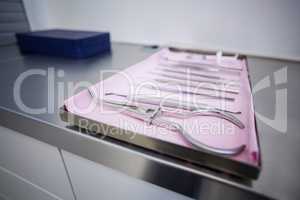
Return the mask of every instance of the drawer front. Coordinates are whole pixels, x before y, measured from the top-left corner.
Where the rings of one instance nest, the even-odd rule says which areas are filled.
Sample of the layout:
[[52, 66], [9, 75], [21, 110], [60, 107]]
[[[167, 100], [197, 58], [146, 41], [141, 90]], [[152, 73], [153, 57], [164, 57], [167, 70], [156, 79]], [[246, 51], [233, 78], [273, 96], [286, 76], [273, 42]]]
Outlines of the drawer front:
[[65, 200], [69, 200], [73, 199], [73, 195], [62, 160], [59, 152], [57, 148], [24, 135], [9, 129], [0, 126], [0, 167], [7, 169], [12, 172], [38, 186], [56, 195]]
[[161, 199], [184, 200], [189, 200], [189, 198], [177, 193], [140, 180], [130, 177], [124, 174], [88, 160], [70, 153], [63, 151], [63, 156], [65, 160], [74, 188], [77, 200], [86, 200], [84, 199], [95, 200], [101, 199], [104, 200], [117, 199], [146, 200]]
[[25, 200], [29, 199], [36, 200], [34, 199], [45, 200], [53, 200], [60, 199], [60, 198], [43, 189], [38, 187], [24, 179], [4, 168], [0, 168], [0, 200], [19, 200], [23, 199]]

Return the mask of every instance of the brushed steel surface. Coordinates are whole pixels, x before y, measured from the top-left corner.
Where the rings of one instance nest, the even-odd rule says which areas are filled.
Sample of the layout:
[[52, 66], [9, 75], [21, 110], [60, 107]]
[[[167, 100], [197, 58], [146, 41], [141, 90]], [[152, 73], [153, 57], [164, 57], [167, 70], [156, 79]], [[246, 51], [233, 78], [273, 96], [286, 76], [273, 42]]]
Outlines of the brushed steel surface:
[[[86, 158], [140, 179], [177, 192], [198, 199], [218, 199], [226, 196], [230, 199], [263, 199], [267, 198], [286, 199], [300, 199], [299, 183], [300, 175], [298, 171], [300, 164], [300, 159], [298, 155], [300, 138], [299, 132], [300, 124], [300, 108], [297, 104], [299, 100], [300, 70], [300, 63], [268, 59], [254, 58], [248, 58], [251, 80], [254, 85], [267, 75], [273, 76], [273, 73], [284, 66], [288, 65], [288, 84], [277, 86], [272, 86], [254, 95], [254, 103], [256, 111], [271, 118], [274, 116], [275, 92], [274, 87], [282, 88], [286, 87], [288, 96], [287, 133], [283, 134], [270, 127], [258, 119], [257, 124], [262, 151], [262, 170], [259, 179], [255, 181], [239, 179], [198, 167], [189, 163], [106, 138], [104, 139], [81, 133], [61, 120], [59, 116], [59, 108], [62, 104], [58, 101], [57, 86], [54, 91], [55, 101], [54, 113], [35, 115], [26, 114], [19, 109], [14, 102], [13, 95], [13, 84], [17, 77], [23, 72], [29, 69], [46, 69], [51, 66], [56, 70], [62, 69], [66, 72], [64, 78], [55, 78], [55, 84], [71, 81], [77, 82], [84, 80], [94, 83], [100, 81], [98, 71], [108, 69], [123, 69], [144, 59], [156, 50], [137, 45], [114, 43], [112, 47], [112, 54], [108, 54], [83, 60], [74, 60], [59, 58], [39, 56], [21, 56], [15, 53], [14, 48], [10, 47], [11, 50], [0, 48], [1, 65], [0, 82], [0, 124], [7, 127], [75, 154]], [[33, 76], [24, 82], [21, 93], [25, 104], [35, 107], [47, 106], [47, 82], [43, 77]], [[66, 98], [74, 94], [70, 94], [63, 97]]]

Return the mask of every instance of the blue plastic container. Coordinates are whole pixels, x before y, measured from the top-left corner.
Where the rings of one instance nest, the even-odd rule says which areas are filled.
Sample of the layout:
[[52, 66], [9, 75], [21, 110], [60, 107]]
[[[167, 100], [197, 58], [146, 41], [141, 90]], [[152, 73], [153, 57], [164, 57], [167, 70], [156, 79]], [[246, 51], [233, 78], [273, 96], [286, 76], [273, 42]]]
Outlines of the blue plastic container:
[[84, 58], [100, 54], [105, 52], [110, 51], [110, 36], [108, 32], [100, 32], [82, 31], [66, 30], [62, 30], [54, 29], [56, 30], [34, 31], [35, 32], [17, 33], [16, 35], [18, 43], [22, 53], [26, 54], [29, 53], [42, 54], [46, 55], [67, 57], [74, 58]]

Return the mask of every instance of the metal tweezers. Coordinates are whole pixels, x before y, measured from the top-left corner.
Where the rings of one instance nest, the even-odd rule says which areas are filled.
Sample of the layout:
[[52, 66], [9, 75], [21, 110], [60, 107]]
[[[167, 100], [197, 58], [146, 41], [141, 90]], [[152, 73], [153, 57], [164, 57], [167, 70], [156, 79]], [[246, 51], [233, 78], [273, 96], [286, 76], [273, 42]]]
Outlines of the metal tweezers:
[[154, 105], [164, 107], [183, 110], [189, 111], [193, 113], [196, 113], [200, 111], [208, 111], [219, 113], [222, 115], [230, 114], [228, 116], [235, 119], [234, 121], [239, 121], [238, 127], [239, 126], [244, 127], [241, 121], [238, 120], [238, 118], [231, 114], [240, 114], [243, 112], [239, 111], [234, 111], [223, 108], [220, 108], [214, 107], [204, 103], [194, 102], [185, 101], [183, 100], [179, 101], [175, 99], [169, 98], [164, 98], [151, 95], [137, 95], [133, 96], [127, 95], [111, 92], [108, 92], [104, 94], [107, 97], [111, 96], [114, 97], [121, 97], [128, 101], [132, 101], [144, 104]]
[[[211, 146], [203, 143], [194, 138], [186, 131], [183, 128], [180, 124], [173, 121], [168, 120], [160, 118], [163, 113], [163, 109], [159, 106], [155, 109], [150, 107], [142, 106], [138, 106], [134, 104], [129, 102], [130, 103], [119, 102], [115, 100], [114, 101], [105, 99], [98, 98], [94, 90], [90, 88], [88, 91], [92, 98], [98, 103], [102, 102], [106, 105], [108, 105], [114, 108], [122, 109], [122, 113], [134, 118], [141, 120], [145, 122], [149, 125], [154, 125], [160, 127], [166, 128], [167, 129], [181, 134], [190, 144], [199, 149], [216, 154], [226, 155], [230, 156], [239, 154], [245, 149], [246, 145], [241, 145], [237, 147], [231, 148], [220, 148]], [[212, 112], [211, 116], [216, 116], [216, 113]], [[209, 115], [208, 110], [204, 115]], [[239, 128], [245, 128], [243, 126]]]

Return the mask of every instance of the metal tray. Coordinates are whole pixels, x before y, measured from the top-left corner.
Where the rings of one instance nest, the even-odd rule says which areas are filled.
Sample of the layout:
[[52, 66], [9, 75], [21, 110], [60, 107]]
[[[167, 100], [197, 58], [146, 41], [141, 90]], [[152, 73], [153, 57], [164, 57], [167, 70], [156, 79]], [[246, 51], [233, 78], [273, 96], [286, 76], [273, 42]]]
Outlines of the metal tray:
[[[124, 130], [86, 118], [69, 112], [65, 107], [60, 107], [60, 115], [62, 120], [71, 124], [72, 125], [93, 133], [94, 134], [99, 134], [104, 137], [108, 137], [116, 139], [123, 142], [129, 143], [133, 145], [160, 153], [178, 159], [183, 160], [191, 164], [208, 168], [212, 170], [240, 177], [247, 179], [257, 179], [259, 175], [262, 166], [261, 163], [261, 157], [259, 154], [258, 166], [252, 165], [247, 163], [235, 160], [225, 156], [210, 153], [203, 150], [188, 148], [172, 143], [153, 138], [126, 130]], [[260, 149], [259, 137], [257, 133], [256, 124], [256, 118], [254, 118], [255, 122], [255, 127], [257, 136], [258, 148]], [[199, 53], [198, 50], [189, 49], [190, 52]], [[248, 59], [243, 55], [239, 55], [239, 59]], [[177, 48], [175, 50], [187, 51], [187, 49]], [[85, 125], [81, 127], [82, 120], [85, 120]], [[205, 53], [209, 54], [212, 52], [201, 51], [200, 53]], [[251, 86], [250, 79], [248, 79], [250, 83], [250, 88]], [[134, 138], [130, 137], [135, 134]], [[93, 127], [98, 127], [97, 130]]]

